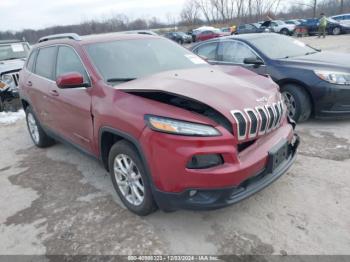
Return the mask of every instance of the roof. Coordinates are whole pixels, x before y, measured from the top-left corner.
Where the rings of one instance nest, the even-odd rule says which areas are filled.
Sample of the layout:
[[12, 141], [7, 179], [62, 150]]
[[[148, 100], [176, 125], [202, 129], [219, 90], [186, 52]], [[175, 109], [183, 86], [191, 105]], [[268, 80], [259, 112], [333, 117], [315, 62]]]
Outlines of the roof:
[[[38, 46], [45, 46], [55, 44], [59, 44], [86, 45], [96, 43], [108, 42], [112, 41], [123, 40], [133, 40], [142, 39], [161, 38], [158, 36], [143, 34], [134, 33], [136, 34], [129, 34], [121, 33], [115, 32], [117, 33], [98, 34], [82, 36], [79, 36], [79, 39], [73, 39], [68, 36], [71, 34], [67, 34], [67, 37], [65, 38], [62, 37], [58, 39], [57, 38], [49, 39], [48, 41], [44, 41], [37, 44], [35, 45]], [[51, 36], [47, 36], [43, 38], [47, 38]]]
[[236, 39], [249, 40], [262, 38], [274, 36], [282, 36], [276, 33], [252, 33], [250, 34], [245, 34], [235, 35], [223, 37], [220, 39]]

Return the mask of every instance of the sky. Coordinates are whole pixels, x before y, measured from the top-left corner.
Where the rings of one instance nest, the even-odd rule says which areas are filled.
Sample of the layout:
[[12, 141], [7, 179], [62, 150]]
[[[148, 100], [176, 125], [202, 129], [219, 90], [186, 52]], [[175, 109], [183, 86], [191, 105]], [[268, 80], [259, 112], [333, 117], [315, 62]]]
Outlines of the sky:
[[116, 14], [123, 13], [132, 19], [137, 18], [150, 18], [155, 16], [162, 21], [166, 21], [169, 14], [176, 17], [181, 11], [185, 0], [0, 0], [0, 13], [1, 20], [0, 27], [0, 31], [16, 31], [24, 29], [40, 29], [56, 25], [61, 25], [76, 24], [87, 20], [108, 18]]

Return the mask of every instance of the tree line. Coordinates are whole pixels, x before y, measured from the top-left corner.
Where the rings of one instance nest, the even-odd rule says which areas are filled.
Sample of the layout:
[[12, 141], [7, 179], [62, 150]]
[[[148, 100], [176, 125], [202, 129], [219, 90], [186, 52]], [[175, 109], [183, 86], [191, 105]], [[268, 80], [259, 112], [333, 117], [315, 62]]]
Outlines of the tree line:
[[131, 20], [125, 14], [117, 14], [107, 19], [86, 21], [79, 24], [62, 26], [55, 26], [38, 30], [26, 29], [18, 32], [8, 31], [0, 31], [0, 40], [9, 39], [23, 39], [31, 43], [35, 43], [40, 38], [47, 35], [65, 33], [75, 33], [83, 35], [133, 30], [147, 29], [172, 28], [176, 26], [185, 27], [189, 29], [202, 25], [210, 25], [225, 24], [229, 25], [260, 21], [270, 18], [275, 19], [307, 18], [320, 15], [319, 13], [324, 12], [328, 15], [332, 15], [345, 12], [350, 12], [350, 0], [296, 0], [291, 4], [285, 0], [187, 0], [184, 5], [181, 13], [178, 18], [168, 13], [165, 23], [154, 17], [150, 19], [139, 18]]

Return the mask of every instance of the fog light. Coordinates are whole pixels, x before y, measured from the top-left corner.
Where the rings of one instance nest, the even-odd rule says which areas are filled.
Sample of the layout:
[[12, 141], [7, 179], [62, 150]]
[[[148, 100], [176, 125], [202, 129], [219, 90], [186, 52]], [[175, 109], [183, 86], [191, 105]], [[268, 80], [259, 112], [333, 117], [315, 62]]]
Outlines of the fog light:
[[193, 156], [189, 162], [188, 161], [187, 168], [190, 169], [203, 169], [212, 167], [220, 165], [224, 163], [222, 156], [219, 154], [209, 154], [207, 155], [197, 155]]
[[191, 197], [193, 197], [197, 194], [197, 190], [191, 190], [189, 193], [190, 198]]

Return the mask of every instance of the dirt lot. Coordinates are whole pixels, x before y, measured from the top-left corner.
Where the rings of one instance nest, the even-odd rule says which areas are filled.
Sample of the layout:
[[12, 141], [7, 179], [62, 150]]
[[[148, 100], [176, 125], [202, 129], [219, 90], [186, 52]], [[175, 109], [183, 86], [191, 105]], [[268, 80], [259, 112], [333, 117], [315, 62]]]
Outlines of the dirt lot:
[[[115, 193], [108, 175], [96, 161], [61, 143], [43, 151], [32, 146], [23, 118], [14, 124], [0, 126], [0, 254], [177, 254], [350, 254], [350, 121], [313, 121], [297, 126], [303, 140], [297, 162], [289, 172], [270, 187], [247, 200], [233, 206], [216, 211], [204, 212], [179, 211], [174, 213], [166, 213], [158, 212], [146, 218], [137, 217], [124, 208]], [[308, 38], [302, 39], [317, 47], [350, 52], [350, 35], [324, 39]]]

